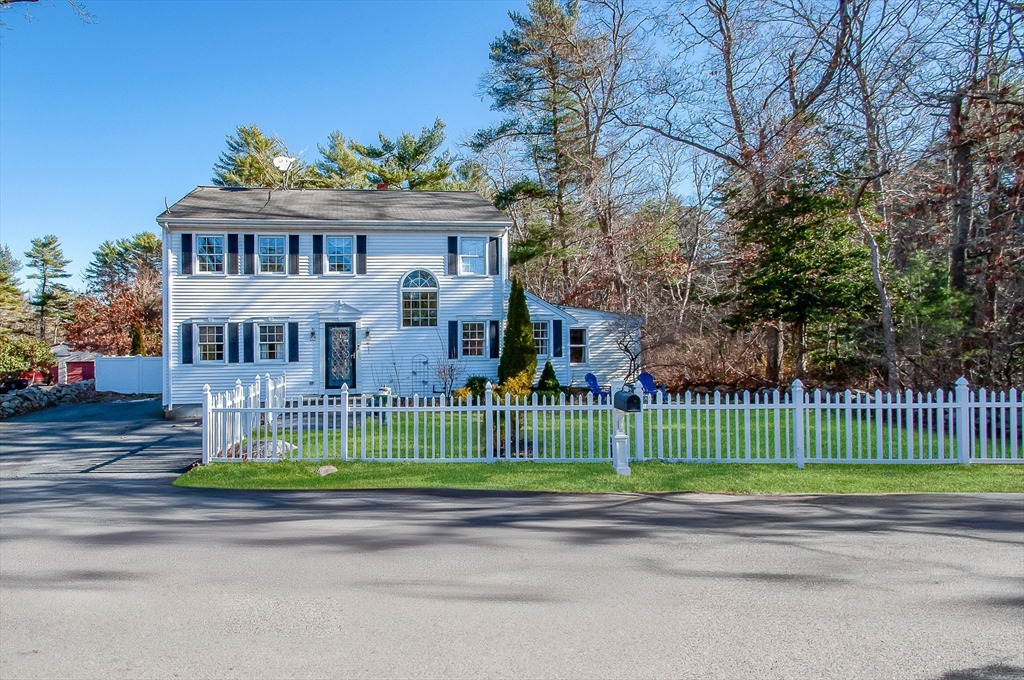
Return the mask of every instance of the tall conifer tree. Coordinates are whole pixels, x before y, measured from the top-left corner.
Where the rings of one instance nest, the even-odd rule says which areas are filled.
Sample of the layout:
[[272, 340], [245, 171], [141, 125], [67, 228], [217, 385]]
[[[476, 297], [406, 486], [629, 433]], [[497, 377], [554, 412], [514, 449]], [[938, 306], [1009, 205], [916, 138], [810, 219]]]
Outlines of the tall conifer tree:
[[36, 293], [32, 298], [31, 305], [36, 308], [39, 319], [39, 338], [45, 339], [45, 324], [48, 319], [57, 319], [62, 310], [65, 311], [69, 301], [70, 293], [67, 288], [59, 284], [57, 280], [71, 277], [66, 266], [72, 261], [64, 257], [58, 238], [54, 235], [48, 235], [31, 240], [32, 248], [24, 254], [29, 268], [35, 269], [37, 273], [29, 274], [27, 278], [39, 280], [40, 284]]
[[518, 279], [513, 279], [508, 306], [508, 313], [501, 356], [499, 362], [498, 373], [499, 381], [503, 383], [509, 379], [527, 372], [531, 380], [536, 369], [537, 359], [532, 325], [523, 288]]

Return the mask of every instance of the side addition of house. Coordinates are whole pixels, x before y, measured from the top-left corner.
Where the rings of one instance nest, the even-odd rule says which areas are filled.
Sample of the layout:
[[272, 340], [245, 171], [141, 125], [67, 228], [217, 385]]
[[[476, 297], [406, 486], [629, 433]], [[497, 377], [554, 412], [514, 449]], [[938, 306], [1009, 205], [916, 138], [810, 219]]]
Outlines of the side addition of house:
[[[355, 392], [374, 392], [385, 386], [400, 394], [436, 394], [442, 390], [435, 366], [456, 359], [466, 375], [496, 376], [509, 284], [508, 271], [509, 219], [475, 192], [426, 192], [313, 189], [292, 190], [198, 187], [159, 216], [164, 241], [164, 407], [185, 416], [198, 411], [205, 383], [215, 391], [229, 390], [239, 378], [246, 385], [257, 375], [286, 373], [289, 397], [336, 393], [345, 385]], [[625, 371], [613, 338], [606, 338], [613, 315], [552, 305], [528, 294], [540, 367], [550, 359], [563, 384], [580, 383], [585, 372], [592, 371], [605, 380]]]

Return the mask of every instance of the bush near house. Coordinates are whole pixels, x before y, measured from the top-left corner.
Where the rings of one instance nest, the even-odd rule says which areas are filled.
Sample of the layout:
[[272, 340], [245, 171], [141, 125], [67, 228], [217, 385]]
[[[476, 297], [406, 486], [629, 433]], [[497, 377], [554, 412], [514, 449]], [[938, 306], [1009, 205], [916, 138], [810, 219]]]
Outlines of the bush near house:
[[26, 371], [48, 368], [57, 362], [47, 343], [31, 337], [4, 332], [0, 334], [0, 377], [10, 377]]

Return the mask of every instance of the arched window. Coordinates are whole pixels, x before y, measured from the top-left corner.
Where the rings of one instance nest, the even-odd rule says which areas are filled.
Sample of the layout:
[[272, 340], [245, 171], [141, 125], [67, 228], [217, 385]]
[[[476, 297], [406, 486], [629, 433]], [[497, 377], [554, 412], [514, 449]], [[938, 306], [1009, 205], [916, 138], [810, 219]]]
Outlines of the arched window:
[[438, 292], [437, 280], [429, 271], [420, 269], [412, 271], [403, 278], [401, 287], [402, 309], [402, 327], [411, 327], [437, 326]]

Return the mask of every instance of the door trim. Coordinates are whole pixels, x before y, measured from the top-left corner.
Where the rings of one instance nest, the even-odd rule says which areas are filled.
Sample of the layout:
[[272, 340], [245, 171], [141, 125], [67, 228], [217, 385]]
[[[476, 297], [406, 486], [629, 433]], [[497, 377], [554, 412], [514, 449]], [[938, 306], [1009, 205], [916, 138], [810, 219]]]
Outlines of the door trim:
[[344, 327], [350, 329], [352, 364], [351, 383], [348, 390], [356, 390], [358, 383], [358, 376], [357, 372], [358, 360], [357, 324], [352, 322], [324, 322], [323, 327], [323, 338], [322, 349], [323, 368], [322, 377], [325, 392], [330, 391], [340, 391], [342, 387], [329, 387], [329, 364], [328, 358], [330, 333], [333, 328]]

